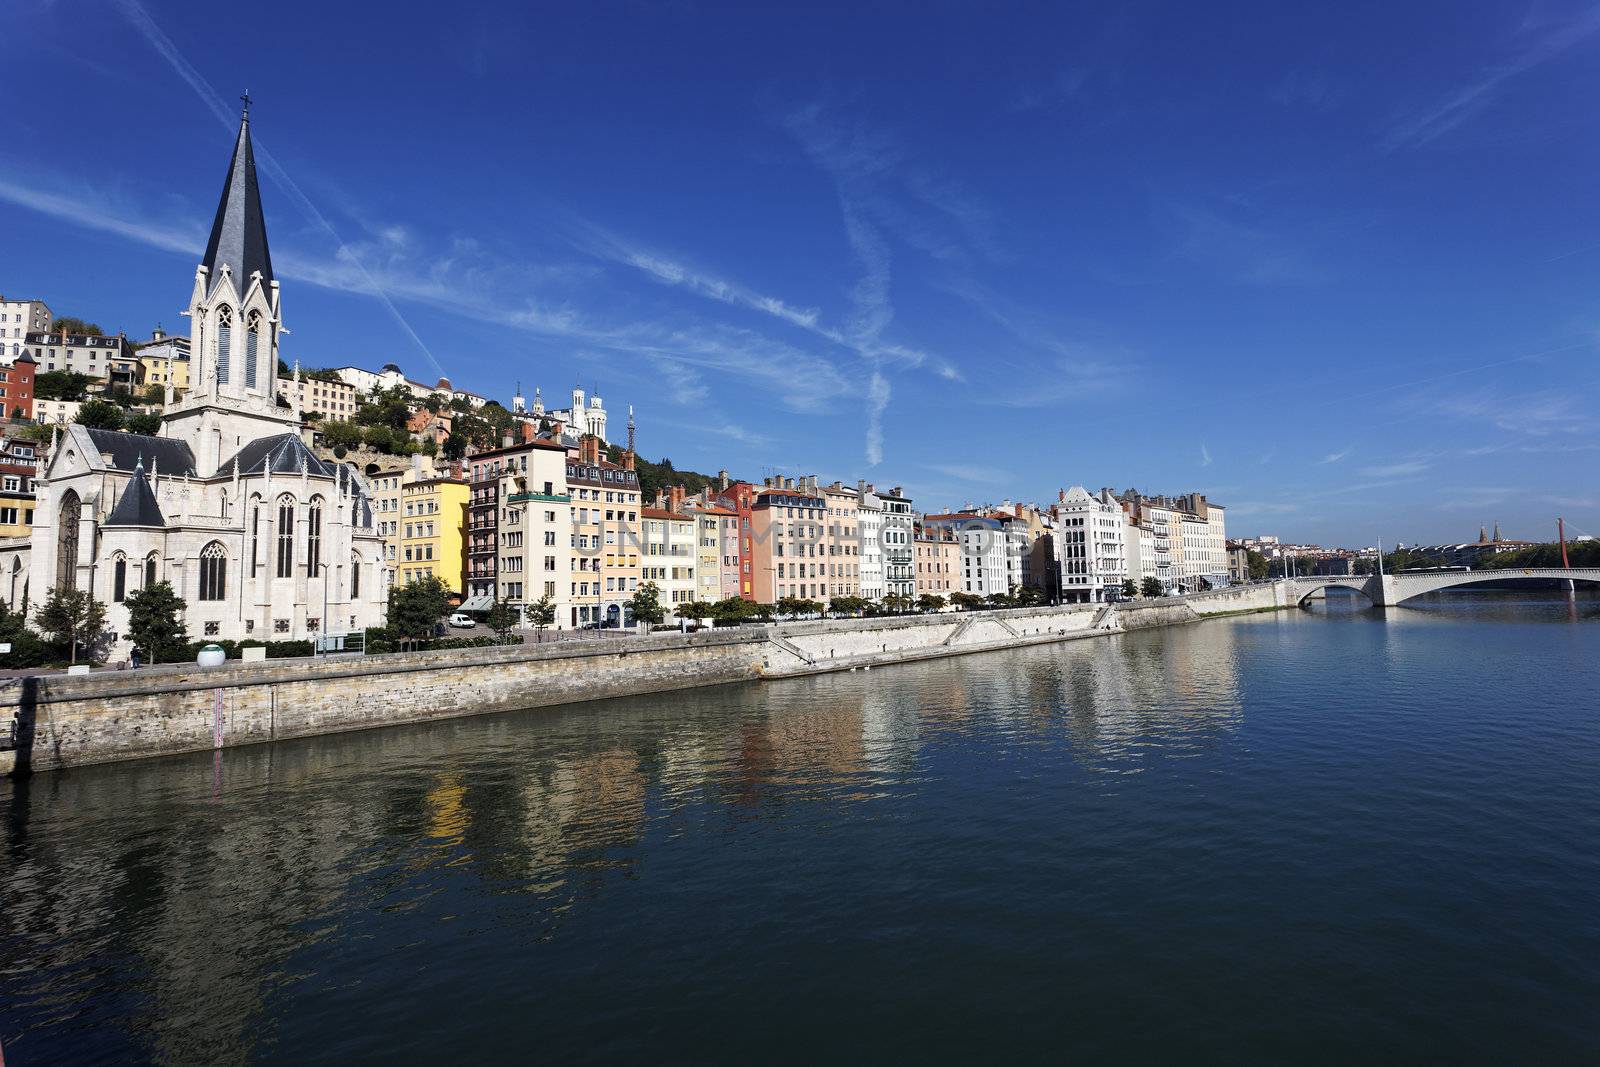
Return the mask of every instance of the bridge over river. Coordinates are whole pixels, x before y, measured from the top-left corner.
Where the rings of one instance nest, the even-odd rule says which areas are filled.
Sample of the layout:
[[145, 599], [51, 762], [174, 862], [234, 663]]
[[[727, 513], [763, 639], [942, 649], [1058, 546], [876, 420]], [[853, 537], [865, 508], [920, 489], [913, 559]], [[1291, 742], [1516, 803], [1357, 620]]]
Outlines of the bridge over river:
[[1393, 606], [1419, 596], [1457, 587], [1492, 588], [1496, 585], [1528, 579], [1551, 579], [1600, 585], [1600, 568], [1518, 568], [1499, 570], [1445, 571], [1388, 574], [1381, 576], [1317, 577], [1294, 578], [1285, 583], [1286, 602], [1298, 604], [1332, 587], [1348, 588], [1363, 594], [1376, 605]]

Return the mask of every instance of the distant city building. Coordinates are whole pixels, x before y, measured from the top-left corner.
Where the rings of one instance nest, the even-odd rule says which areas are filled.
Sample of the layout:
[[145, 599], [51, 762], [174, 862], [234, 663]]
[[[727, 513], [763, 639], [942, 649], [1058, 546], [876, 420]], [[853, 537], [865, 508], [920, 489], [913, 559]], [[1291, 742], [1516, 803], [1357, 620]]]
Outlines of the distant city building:
[[43, 301], [0, 297], [0, 366], [5, 366], [22, 354], [30, 334], [46, 334], [51, 330], [52, 314], [48, 306]]
[[189, 337], [168, 335], [158, 327], [153, 332], [150, 340], [137, 346], [136, 353], [140, 368], [140, 378], [143, 384], [162, 386], [170, 400], [190, 390], [191, 347]]
[[107, 382], [111, 381], [114, 369], [138, 364], [132, 345], [122, 335], [104, 336], [62, 333], [39, 332], [28, 334], [23, 347], [39, 365], [40, 372], [69, 371]]
[[299, 379], [279, 377], [277, 381], [278, 396], [293, 408], [297, 405], [302, 416], [315, 413], [328, 422], [349, 420], [354, 417], [358, 403], [355, 387], [342, 380], [326, 380], [322, 378], [308, 378], [303, 376]]

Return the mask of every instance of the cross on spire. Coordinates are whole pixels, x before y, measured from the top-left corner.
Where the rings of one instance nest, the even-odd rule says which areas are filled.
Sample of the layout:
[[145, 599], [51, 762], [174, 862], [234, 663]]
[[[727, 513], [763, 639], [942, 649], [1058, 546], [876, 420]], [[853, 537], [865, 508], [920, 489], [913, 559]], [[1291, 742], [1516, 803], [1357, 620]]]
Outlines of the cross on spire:
[[241, 95], [240, 99], [243, 103], [243, 116], [247, 118], [251, 102], [252, 101], [247, 88]]

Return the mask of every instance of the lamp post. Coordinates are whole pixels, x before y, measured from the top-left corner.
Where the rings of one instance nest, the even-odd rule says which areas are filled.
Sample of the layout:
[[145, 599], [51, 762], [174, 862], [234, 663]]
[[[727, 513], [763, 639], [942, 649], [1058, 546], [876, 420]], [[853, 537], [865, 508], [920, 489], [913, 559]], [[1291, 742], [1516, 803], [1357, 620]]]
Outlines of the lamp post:
[[315, 653], [326, 657], [326, 638], [328, 630], [328, 580], [330, 573], [330, 565], [326, 562], [320, 562], [316, 565], [316, 569], [322, 572], [323, 584], [323, 609], [320, 624], [320, 631], [315, 647]]

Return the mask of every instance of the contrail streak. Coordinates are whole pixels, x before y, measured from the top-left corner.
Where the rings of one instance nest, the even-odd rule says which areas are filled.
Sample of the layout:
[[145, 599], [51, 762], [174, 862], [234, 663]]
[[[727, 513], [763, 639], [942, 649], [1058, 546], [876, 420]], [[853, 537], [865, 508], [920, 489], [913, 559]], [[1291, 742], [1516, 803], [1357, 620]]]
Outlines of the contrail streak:
[[[355, 252], [342, 239], [329, 221], [257, 139], [254, 146], [266, 169], [297, 203], [306, 216], [323, 229], [336, 244], [338, 256], [345, 258], [357, 268], [372, 293], [432, 365], [441, 378], [447, 376], [439, 361], [401, 313], [384, 289]], [[119, 5], [134, 27], [190, 87], [227, 131], [234, 131], [234, 115], [211, 85], [187, 60], [138, 0], [118, 0]]]

